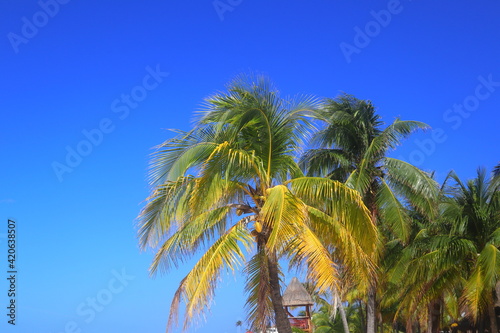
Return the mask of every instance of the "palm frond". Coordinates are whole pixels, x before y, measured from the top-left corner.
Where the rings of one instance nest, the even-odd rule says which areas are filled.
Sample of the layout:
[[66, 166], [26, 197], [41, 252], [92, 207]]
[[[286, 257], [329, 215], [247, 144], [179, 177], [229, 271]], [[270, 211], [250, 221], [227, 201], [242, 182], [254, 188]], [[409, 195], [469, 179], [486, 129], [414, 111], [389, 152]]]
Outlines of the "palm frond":
[[387, 168], [387, 181], [395, 190], [398, 194], [407, 199], [410, 204], [416, 208], [419, 213], [432, 220], [437, 216], [437, 200], [439, 193], [437, 184], [427, 173], [412, 165], [403, 161], [392, 158], [385, 158], [384, 166]]
[[305, 213], [305, 207], [302, 202], [292, 195], [287, 187], [283, 185], [278, 185], [274, 187], [266, 190], [266, 200], [261, 210], [261, 219], [264, 225], [264, 230], [269, 230], [268, 238], [266, 243], [268, 251], [273, 252], [280, 250], [276, 247], [280, 244], [286, 246], [290, 240], [296, 237], [298, 229], [304, 222], [306, 218]]
[[377, 156], [381, 151], [385, 153], [389, 149], [395, 149], [399, 144], [400, 146], [402, 140], [408, 138], [411, 134], [417, 130], [425, 130], [430, 128], [427, 124], [417, 121], [404, 121], [396, 119], [393, 123], [386, 128], [382, 133], [373, 140], [373, 151], [368, 152], [372, 156]]
[[155, 247], [160, 240], [170, 229], [173, 223], [179, 222], [179, 212], [186, 211], [186, 195], [193, 187], [196, 181], [195, 177], [180, 177], [175, 181], [170, 181], [156, 188], [148, 199], [147, 197], [147, 202], [138, 217], [139, 235], [140, 244], [143, 249], [147, 246]]
[[292, 193], [302, 200], [306, 205], [322, 209], [325, 213], [334, 217], [343, 223], [350, 229], [355, 230], [355, 226], [361, 226], [370, 228], [359, 235], [360, 239], [364, 239], [363, 236], [377, 238], [375, 228], [371, 222], [369, 211], [364, 204], [361, 197], [358, 192], [337, 181], [316, 177], [301, 177], [290, 180], [284, 184], [291, 184]]
[[400, 201], [385, 180], [382, 179], [379, 190], [377, 193], [377, 205], [382, 219], [386, 222], [388, 226], [398, 238], [405, 242], [409, 241], [410, 231], [411, 219]]
[[[332, 173], [332, 170], [336, 170], [340, 168], [346, 169], [353, 166], [343, 150], [337, 149], [323, 149], [319, 148], [317, 149], [309, 149], [301, 158], [300, 164], [303, 169], [307, 170], [307, 174], [311, 176], [328, 177], [328, 175]], [[343, 179], [334, 179], [340, 181], [345, 179], [346, 175], [344, 175]]]
[[308, 227], [305, 225], [300, 228], [296, 238], [291, 241], [289, 245], [289, 251], [292, 265], [299, 267], [305, 267], [307, 272], [307, 279], [315, 285], [319, 293], [321, 293], [327, 290], [332, 291], [339, 289], [339, 274], [337, 265], [333, 260], [328, 250], [323, 244], [322, 240]]
[[252, 327], [256, 330], [260, 330], [265, 331], [267, 323], [271, 322], [273, 319], [273, 308], [271, 303], [268, 266], [268, 259], [264, 248], [258, 248], [257, 252], [253, 257], [248, 260], [245, 270], [247, 276], [245, 288], [245, 291], [248, 295], [245, 307], [247, 311], [247, 321], [252, 323]]
[[226, 234], [219, 238], [203, 255], [186, 277], [182, 284], [182, 295], [186, 302], [186, 309], [184, 325], [184, 329], [187, 329], [191, 323], [192, 319], [196, 319], [201, 314], [210, 306], [219, 277], [222, 268], [233, 271], [242, 265], [244, 260], [244, 255], [241, 244], [243, 244], [243, 248], [249, 248], [252, 240], [242, 223], [238, 223], [228, 230]]
[[487, 244], [477, 258], [477, 264], [466, 284], [462, 301], [465, 306], [469, 309], [472, 318], [477, 319], [481, 313], [492, 301], [492, 291], [495, 286], [500, 274], [500, 252], [497, 247], [491, 244]]
[[165, 241], [155, 254], [153, 261], [150, 267], [151, 274], [155, 274], [159, 269], [164, 274], [174, 267], [177, 268], [181, 262], [193, 256], [199, 247], [199, 245], [211, 242], [212, 238], [217, 236], [217, 231], [224, 230], [225, 226], [231, 207], [224, 206], [210, 211], [205, 212], [186, 222]]

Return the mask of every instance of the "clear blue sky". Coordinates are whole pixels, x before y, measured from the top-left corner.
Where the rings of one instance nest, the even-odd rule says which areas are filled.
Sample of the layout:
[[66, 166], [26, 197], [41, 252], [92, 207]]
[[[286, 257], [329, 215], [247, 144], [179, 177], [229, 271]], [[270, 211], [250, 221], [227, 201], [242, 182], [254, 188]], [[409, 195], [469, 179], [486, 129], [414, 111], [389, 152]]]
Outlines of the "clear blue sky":
[[[343, 91], [374, 102], [385, 121], [390, 122], [396, 117], [426, 122], [435, 129], [410, 138], [394, 155], [437, 173], [439, 180], [452, 168], [463, 178], [473, 177], [478, 165], [491, 169], [500, 159], [500, 19], [500, 2], [492, 0], [467, 1], [461, 0], [342, 1], [338, 0], [284, 1], [219, 0], [215, 1], [104, 1], [54, 0], [28, 1], [3, 1], [0, 5], [1, 102], [0, 145], [2, 160], [0, 176], [0, 307], [0, 331], [45, 333], [164, 332], [170, 302], [179, 281], [190, 265], [153, 280], [147, 276], [152, 254], [139, 252], [133, 223], [149, 190], [145, 180], [150, 149], [171, 136], [167, 128], [188, 129], [203, 98], [220, 89], [239, 72], [256, 71], [269, 75], [285, 96], [301, 93], [332, 97]], [[244, 318], [241, 274], [225, 278], [205, 323], [201, 323], [197, 332], [237, 332], [234, 323]], [[18, 222], [18, 315], [15, 329], [6, 323], [6, 247], [7, 217]]]

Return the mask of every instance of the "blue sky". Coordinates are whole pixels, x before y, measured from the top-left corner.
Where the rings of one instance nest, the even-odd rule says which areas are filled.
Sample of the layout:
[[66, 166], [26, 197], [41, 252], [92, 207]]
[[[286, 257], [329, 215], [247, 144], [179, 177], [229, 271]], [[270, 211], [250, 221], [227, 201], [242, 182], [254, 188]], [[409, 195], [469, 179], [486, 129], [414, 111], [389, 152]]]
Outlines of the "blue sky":
[[[147, 276], [152, 254], [139, 252], [134, 221], [148, 192], [146, 173], [151, 148], [170, 137], [169, 128], [187, 129], [204, 98], [220, 89], [236, 75], [252, 70], [269, 75], [285, 96], [301, 93], [333, 98], [342, 91], [373, 102], [386, 123], [396, 118], [426, 121], [434, 130], [412, 136], [393, 155], [435, 172], [440, 180], [453, 168], [463, 179], [473, 177], [478, 166], [490, 169], [500, 161], [500, 46], [500, 4], [495, 0], [464, 1], [395, 0], [385, 1], [259, 1], [240, 0], [202, 1], [100, 1], [56, 0], [26, 1], [3, 1], [0, 5], [1, 100], [0, 145], [2, 160], [0, 179], [0, 255], [1, 276], [7, 275], [6, 246], [7, 218], [15, 219], [18, 226], [18, 269], [17, 328], [7, 324], [6, 310], [0, 311], [1, 331], [54, 333], [71, 332], [164, 332], [172, 293], [190, 265], [154, 279]], [[223, 280], [209, 316], [193, 332], [237, 332], [234, 322], [244, 318], [244, 299], [240, 272]], [[0, 278], [0, 309], [7, 307], [7, 280]]]

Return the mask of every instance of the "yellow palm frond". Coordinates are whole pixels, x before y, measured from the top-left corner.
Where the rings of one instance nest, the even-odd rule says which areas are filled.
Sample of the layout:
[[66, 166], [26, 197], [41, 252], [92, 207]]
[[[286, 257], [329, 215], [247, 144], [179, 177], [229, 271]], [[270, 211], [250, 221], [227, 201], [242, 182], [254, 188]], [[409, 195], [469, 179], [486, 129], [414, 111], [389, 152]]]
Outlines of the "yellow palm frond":
[[216, 231], [226, 228], [219, 227], [219, 223], [225, 225], [226, 220], [232, 207], [225, 206], [205, 212], [186, 222], [168, 238], [158, 250], [155, 255], [153, 262], [150, 268], [152, 274], [156, 273], [159, 268], [164, 272], [169, 271], [172, 267], [178, 267], [179, 264], [193, 255], [199, 247], [199, 244], [210, 242], [212, 238], [217, 236]]
[[305, 218], [305, 208], [303, 204], [292, 195], [287, 187], [283, 185], [278, 185], [274, 187], [267, 189], [266, 193], [265, 202], [261, 211], [261, 219], [263, 223], [264, 230], [270, 230], [266, 245], [269, 252], [274, 252], [278, 250], [277, 246], [281, 246], [285, 245], [296, 236], [297, 230], [297, 224], [300, 224]]
[[342, 225], [346, 229], [363, 251], [369, 255], [374, 255], [379, 239], [378, 230], [372, 221], [368, 210], [364, 204], [359, 193], [356, 191], [339, 182], [323, 178], [309, 177], [301, 177], [288, 181], [292, 188], [292, 192], [308, 206], [317, 208], [314, 212], [320, 211], [329, 216], [328, 223], [337, 223]]
[[323, 244], [322, 240], [306, 225], [301, 225], [295, 238], [289, 245], [289, 252], [293, 264], [299, 267], [305, 267], [307, 271], [307, 279], [315, 285], [319, 293], [321, 293], [328, 290], [332, 292], [336, 290], [340, 289], [339, 282], [339, 274], [337, 265], [332, 259], [328, 250]]
[[185, 330], [190, 324], [190, 320], [194, 318], [198, 318], [208, 307], [213, 297], [215, 288], [222, 268], [233, 271], [242, 265], [244, 261], [244, 253], [241, 248], [250, 248], [252, 240], [242, 221], [241, 221], [231, 228], [212, 245], [202, 256], [185, 278], [179, 288], [182, 296], [186, 302], [186, 309], [184, 326]]

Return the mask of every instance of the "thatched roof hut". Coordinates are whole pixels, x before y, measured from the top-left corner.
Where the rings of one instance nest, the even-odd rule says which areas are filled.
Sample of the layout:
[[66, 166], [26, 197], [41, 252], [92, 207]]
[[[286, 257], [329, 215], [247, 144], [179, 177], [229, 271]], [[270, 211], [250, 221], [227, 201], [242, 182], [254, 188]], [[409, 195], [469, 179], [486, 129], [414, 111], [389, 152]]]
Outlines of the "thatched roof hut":
[[[312, 298], [304, 287], [295, 276], [289, 284], [286, 289], [282, 297], [283, 301], [283, 305], [288, 315], [288, 318], [292, 326], [297, 327], [309, 333], [313, 330], [312, 326], [310, 309], [313, 304]], [[293, 315], [288, 311], [288, 307], [296, 307], [298, 306], [305, 306], [305, 316], [298, 317]]]
[[289, 307], [300, 306], [313, 305], [313, 301], [310, 295], [304, 287], [295, 276], [289, 284], [286, 289], [283, 295], [283, 305]]

